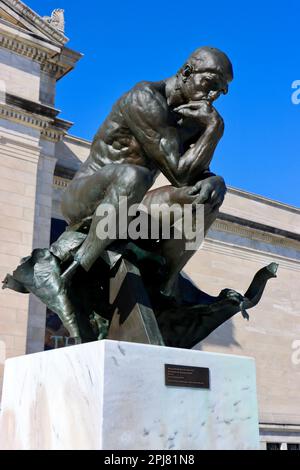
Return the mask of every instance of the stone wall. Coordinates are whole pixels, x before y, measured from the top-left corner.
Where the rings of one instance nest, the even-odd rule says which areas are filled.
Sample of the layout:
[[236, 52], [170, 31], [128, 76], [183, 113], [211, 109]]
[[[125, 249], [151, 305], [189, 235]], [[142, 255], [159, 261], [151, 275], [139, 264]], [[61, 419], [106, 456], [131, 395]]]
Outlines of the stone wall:
[[[36, 181], [40, 152], [39, 139], [39, 131], [18, 124], [0, 120], [0, 151], [1, 171], [0, 194], [0, 279], [4, 279], [6, 273], [11, 272], [19, 262], [20, 258], [31, 252], [34, 233], [34, 224]], [[28, 311], [29, 296], [19, 294], [6, 289], [0, 292], [0, 340], [5, 345], [6, 357], [18, 356], [25, 353], [26, 347]], [[0, 382], [2, 375], [3, 365], [0, 365]]]
[[[0, 165], [1, 172], [0, 187], [0, 278], [13, 271], [19, 263], [20, 258], [31, 253], [33, 247], [45, 247], [49, 245], [52, 204], [53, 178], [56, 161], [56, 146], [73, 124], [58, 118], [59, 111], [54, 108], [56, 81], [72, 69], [82, 55], [64, 46], [68, 40], [61, 31], [56, 30], [28, 7], [21, 2], [7, 0], [0, 3]], [[5, 288], [0, 295], [0, 390], [3, 368], [4, 349], [7, 357], [43, 350], [43, 338], [45, 327], [45, 307], [33, 297], [16, 293]]]

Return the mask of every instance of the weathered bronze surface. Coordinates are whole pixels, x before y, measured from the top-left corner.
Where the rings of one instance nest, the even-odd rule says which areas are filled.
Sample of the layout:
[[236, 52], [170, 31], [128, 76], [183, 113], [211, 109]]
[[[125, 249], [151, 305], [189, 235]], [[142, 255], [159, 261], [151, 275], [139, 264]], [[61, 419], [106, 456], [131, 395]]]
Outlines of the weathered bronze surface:
[[[120, 240], [121, 234], [112, 239], [98, 237], [96, 229], [101, 218], [97, 210], [107, 204], [120, 216], [119, 203], [121, 197], [126, 197], [129, 205], [142, 202], [148, 210], [155, 204], [170, 206], [204, 204], [204, 234], [217, 217], [226, 192], [226, 187], [223, 178], [212, 173], [209, 168], [215, 149], [223, 134], [224, 121], [212, 103], [222, 94], [226, 94], [233, 75], [231, 62], [222, 51], [209, 47], [203, 47], [194, 51], [176, 75], [159, 82], [140, 82], [118, 100], [94, 137], [89, 157], [82, 165], [63, 196], [62, 211], [69, 225], [67, 229], [49, 249], [37, 249], [24, 259], [16, 270], [5, 278], [3, 288], [10, 288], [22, 293], [33, 293], [61, 318], [70, 335], [81, 342], [108, 337], [188, 348], [199, 342], [230, 317], [241, 311], [244, 317], [248, 318], [247, 310], [258, 303], [268, 279], [276, 276], [277, 265], [273, 263], [258, 272], [244, 297], [231, 289], [225, 289], [215, 298], [196, 288], [179, 273], [195, 252], [185, 249], [186, 240], [176, 238], [149, 240]], [[150, 191], [149, 190], [160, 171], [166, 176], [171, 185]], [[118, 281], [120, 264], [128, 263], [123, 283]], [[110, 297], [117, 284], [114, 301]]]
[[119, 340], [149, 344], [165, 345], [163, 341], [148, 295], [137, 267], [127, 260], [123, 259], [116, 275], [110, 280], [110, 302], [113, 314], [108, 334], [107, 339]]

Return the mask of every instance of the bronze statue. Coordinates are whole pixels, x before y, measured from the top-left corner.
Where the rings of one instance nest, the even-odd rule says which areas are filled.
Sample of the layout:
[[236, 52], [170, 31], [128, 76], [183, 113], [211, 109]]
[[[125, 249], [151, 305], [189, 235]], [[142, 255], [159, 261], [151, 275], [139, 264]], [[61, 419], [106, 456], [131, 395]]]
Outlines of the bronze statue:
[[[205, 234], [216, 218], [226, 192], [226, 187], [223, 178], [212, 173], [209, 168], [215, 149], [224, 132], [224, 121], [212, 104], [222, 94], [226, 94], [233, 75], [231, 62], [223, 52], [211, 47], [203, 47], [194, 51], [175, 76], [159, 82], [140, 82], [118, 100], [94, 137], [88, 159], [83, 163], [63, 196], [62, 212], [70, 227], [49, 249], [34, 250], [31, 257], [26, 258], [13, 274], [6, 277], [4, 286], [23, 292], [33, 292], [60, 316], [71, 336], [87, 340], [106, 336], [103, 332], [110, 324], [113, 312], [108, 297], [106, 280], [113, 277], [120, 258], [129, 259], [140, 269], [142, 278], [164, 340], [169, 345], [190, 347], [235, 313], [251, 307], [259, 300], [268, 278], [275, 276], [277, 266], [273, 264], [256, 277], [249, 296], [244, 297], [234, 291], [226, 289], [216, 299], [198, 290], [199, 296], [190, 301], [184, 297], [181, 271], [194, 252], [185, 249], [186, 239], [155, 240], [149, 243], [98, 237], [96, 229], [101, 217], [96, 210], [102, 205], [109, 204], [118, 214], [120, 197], [126, 197], [129, 204], [143, 203], [149, 209], [154, 204], [179, 205], [204, 204]], [[161, 171], [172, 185], [148, 191]], [[189, 332], [194, 323], [193, 334], [182, 333], [183, 324]], [[204, 326], [206, 316], [213, 327]], [[82, 303], [91, 304], [88, 309], [82, 308]], [[80, 304], [79, 298], [89, 297]], [[98, 334], [86, 333], [90, 329]], [[102, 294], [98, 294], [100, 283]]]

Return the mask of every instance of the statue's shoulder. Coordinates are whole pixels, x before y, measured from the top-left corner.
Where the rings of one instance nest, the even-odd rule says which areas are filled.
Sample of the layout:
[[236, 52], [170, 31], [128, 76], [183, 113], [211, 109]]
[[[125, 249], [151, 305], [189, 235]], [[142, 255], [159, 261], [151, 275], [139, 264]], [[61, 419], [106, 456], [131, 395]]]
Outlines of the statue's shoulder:
[[166, 100], [163, 96], [161, 92], [161, 86], [160, 82], [140, 81], [133, 87], [124, 95], [122, 100], [125, 105], [132, 106], [135, 108], [145, 108], [145, 107], [149, 109], [150, 104], [152, 108], [158, 106], [159, 108], [167, 106]]

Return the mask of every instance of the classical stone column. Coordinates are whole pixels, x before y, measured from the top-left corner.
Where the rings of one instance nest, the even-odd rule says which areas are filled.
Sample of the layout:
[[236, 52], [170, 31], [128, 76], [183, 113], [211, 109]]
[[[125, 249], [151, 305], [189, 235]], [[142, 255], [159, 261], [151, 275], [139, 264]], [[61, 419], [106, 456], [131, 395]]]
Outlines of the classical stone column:
[[[57, 159], [52, 156], [41, 153], [38, 164], [37, 173], [35, 208], [34, 225], [33, 248], [44, 248], [49, 246], [50, 238], [51, 221], [52, 199], [53, 177]], [[37, 298], [33, 295], [30, 295], [29, 304], [29, 308], [26, 353], [41, 352], [44, 348], [45, 325], [46, 319], [46, 306]]]

